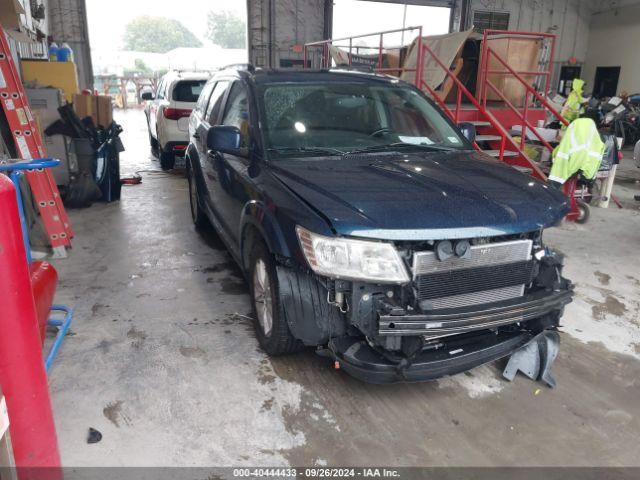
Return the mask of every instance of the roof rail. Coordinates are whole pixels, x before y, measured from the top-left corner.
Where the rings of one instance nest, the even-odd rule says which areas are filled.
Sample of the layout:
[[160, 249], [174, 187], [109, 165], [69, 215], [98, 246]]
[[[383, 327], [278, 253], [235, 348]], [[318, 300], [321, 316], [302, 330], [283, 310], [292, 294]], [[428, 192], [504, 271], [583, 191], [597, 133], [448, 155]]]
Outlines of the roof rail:
[[220, 69], [222, 70], [233, 69], [246, 70], [250, 72], [254, 72], [255, 71], [255, 67], [250, 63], [233, 63], [235, 64], [230, 64], [225, 66]]
[[[366, 65], [364, 64], [358, 65], [339, 64], [335, 66], [328, 69], [330, 70], [333, 69], [338, 70], [353, 71], [365, 73], [377, 73], [374, 65]], [[381, 75], [385, 75], [382, 72]]]
[[187, 69], [172, 69], [167, 72], [178, 76], [182, 76], [184, 74], [194, 74], [207, 73], [211, 73], [211, 71], [209, 70]]

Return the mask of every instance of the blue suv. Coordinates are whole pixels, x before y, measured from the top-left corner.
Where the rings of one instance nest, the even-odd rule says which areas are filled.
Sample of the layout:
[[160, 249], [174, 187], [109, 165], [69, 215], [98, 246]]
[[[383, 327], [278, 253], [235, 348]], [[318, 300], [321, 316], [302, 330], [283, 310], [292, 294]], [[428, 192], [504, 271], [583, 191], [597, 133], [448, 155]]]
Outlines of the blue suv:
[[186, 155], [192, 219], [199, 228], [210, 222], [244, 272], [250, 285], [258, 342], [269, 355], [287, 354], [309, 345], [338, 362], [348, 373], [370, 382], [422, 381], [461, 372], [513, 353], [540, 333], [557, 329], [564, 306], [572, 300], [572, 284], [562, 277], [562, 256], [543, 246], [543, 229], [559, 222], [568, 211], [568, 201], [559, 191], [473, 149], [473, 125], [456, 126], [420, 90], [395, 78], [356, 71], [280, 71], [255, 69], [249, 66], [221, 70], [205, 86], [190, 120], [190, 142]]

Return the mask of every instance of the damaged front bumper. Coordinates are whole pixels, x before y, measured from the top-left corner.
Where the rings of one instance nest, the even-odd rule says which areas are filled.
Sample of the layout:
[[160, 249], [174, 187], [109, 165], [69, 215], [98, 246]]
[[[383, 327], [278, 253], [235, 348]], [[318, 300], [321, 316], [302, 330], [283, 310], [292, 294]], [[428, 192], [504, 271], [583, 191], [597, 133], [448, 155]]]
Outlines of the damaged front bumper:
[[544, 248], [537, 236], [534, 240], [512, 239], [491, 243], [480, 243], [472, 248], [475, 257], [440, 260], [434, 257], [433, 250], [405, 251], [405, 259], [412, 259], [412, 280], [405, 284], [380, 284], [363, 281], [326, 278], [280, 265], [278, 271], [280, 300], [292, 335], [306, 345], [320, 347], [319, 352], [331, 357], [348, 373], [367, 382], [382, 383], [426, 381], [462, 372], [512, 354], [541, 334], [557, 330], [565, 306], [572, 301], [573, 289], [571, 282], [562, 276], [562, 255]]
[[483, 308], [474, 307], [461, 309], [440, 310], [436, 313], [403, 315], [394, 315], [390, 308], [388, 313], [379, 316], [379, 334], [387, 336], [412, 336], [417, 335], [440, 336], [464, 333], [471, 331], [493, 328], [539, 318], [555, 310], [559, 310], [571, 301], [572, 291], [570, 289], [556, 292], [539, 292], [515, 299], [491, 304]]
[[[428, 342], [427, 347], [409, 358], [397, 357], [384, 348], [380, 348], [365, 339], [347, 336], [331, 339], [327, 351], [346, 372], [361, 380], [374, 383], [416, 382], [436, 379], [444, 376], [457, 374], [507, 356], [526, 344], [542, 329], [554, 326], [543, 322], [550, 315], [557, 319], [565, 305], [571, 302], [573, 289], [569, 286], [566, 290], [533, 293], [517, 299], [461, 309], [450, 309], [427, 314], [413, 314], [395, 315], [382, 311], [379, 315], [378, 338], [413, 337], [420, 336]], [[541, 320], [537, 327], [524, 327], [525, 322]]]
[[342, 337], [330, 340], [329, 349], [334, 359], [340, 363], [340, 368], [355, 377], [366, 382], [379, 384], [403, 382], [417, 382], [437, 379], [441, 377], [460, 373], [489, 362], [495, 361], [508, 355], [518, 348], [525, 345], [533, 336], [526, 332], [494, 334], [486, 333], [475, 338], [468, 337], [456, 339], [447, 343], [447, 348], [443, 349], [422, 351], [409, 362], [395, 361], [371, 346], [364, 340], [360, 340], [354, 337]]

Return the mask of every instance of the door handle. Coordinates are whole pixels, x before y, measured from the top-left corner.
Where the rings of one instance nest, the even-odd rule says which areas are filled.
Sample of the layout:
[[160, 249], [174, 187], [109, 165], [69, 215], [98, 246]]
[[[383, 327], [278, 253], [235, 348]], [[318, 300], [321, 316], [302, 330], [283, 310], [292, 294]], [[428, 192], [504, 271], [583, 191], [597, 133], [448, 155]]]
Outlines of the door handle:
[[199, 132], [198, 134], [197, 132], [193, 134], [193, 138], [196, 140], [199, 140], [200, 138]]

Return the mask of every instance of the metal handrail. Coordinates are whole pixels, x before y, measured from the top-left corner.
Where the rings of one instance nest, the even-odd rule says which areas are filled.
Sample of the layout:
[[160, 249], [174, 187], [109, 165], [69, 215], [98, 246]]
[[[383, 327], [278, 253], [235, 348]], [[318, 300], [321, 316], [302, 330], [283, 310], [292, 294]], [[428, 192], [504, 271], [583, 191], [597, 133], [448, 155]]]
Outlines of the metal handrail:
[[[422, 26], [414, 26], [402, 28], [382, 31], [340, 38], [334, 39], [329, 39], [306, 43], [303, 50], [303, 64], [306, 69], [309, 58], [308, 51], [309, 47], [321, 47], [322, 51], [321, 64], [322, 68], [330, 68], [331, 63], [329, 51], [330, 46], [341, 48], [348, 48], [348, 52], [349, 66], [352, 66], [353, 52], [355, 48], [359, 55], [359, 48], [365, 48], [369, 50], [377, 50], [378, 57], [377, 66], [372, 69], [378, 73], [399, 72], [403, 73], [408, 72], [415, 72], [415, 84], [418, 85], [422, 82], [422, 61], [423, 53]], [[399, 65], [397, 68], [389, 67], [383, 67], [383, 51], [402, 48], [404, 46], [384, 47], [384, 36], [389, 34], [412, 31], [418, 30], [417, 55], [416, 68], [405, 68]], [[379, 36], [379, 44], [377, 47], [369, 46], [353, 46], [353, 39]], [[349, 46], [336, 45], [336, 42], [343, 42], [349, 40]], [[373, 56], [375, 52], [367, 54]]]
[[[487, 52], [493, 55], [525, 88], [530, 93], [548, 110], [560, 121], [566, 125], [568, 125], [568, 121], [562, 117], [560, 113], [541, 95], [521, 77], [519, 73], [514, 70], [492, 49], [488, 47]], [[485, 82], [489, 82], [488, 77]]]
[[[548, 92], [550, 88], [550, 84], [552, 76], [553, 60], [555, 53], [555, 44], [557, 35], [552, 33], [538, 32], [504, 30], [485, 30], [483, 34], [482, 51], [482, 55], [480, 69], [480, 99], [486, 107], [487, 98], [486, 81], [488, 74], [506, 74], [488, 69], [489, 48], [489, 37], [498, 38], [521, 37], [531, 37], [541, 39], [551, 39], [549, 57], [547, 61], [548, 70], [540, 70], [536, 72], [527, 72], [529, 71], [517, 72], [509, 67], [510, 73], [518, 75], [532, 75], [545, 77], [545, 83], [544, 92]], [[504, 64], [499, 55], [491, 49], [495, 57], [499, 59]], [[527, 83], [520, 77], [519, 81], [525, 84]]]
[[[519, 148], [504, 127], [498, 122], [492, 116], [469, 91], [458, 78], [450, 69], [446, 67], [429, 46], [425, 43], [423, 46], [424, 52], [430, 54], [438, 65], [444, 70], [446, 75], [453, 80], [457, 88], [457, 99], [455, 113], [451, 110], [434, 90], [426, 82], [422, 81], [420, 87], [426, 88], [431, 95], [456, 124], [458, 123], [461, 106], [461, 99], [463, 94], [474, 106], [479, 112], [484, 112], [486, 117], [489, 122], [498, 132], [502, 138], [498, 158], [504, 162], [504, 154], [507, 142], [511, 144], [518, 152], [522, 154], [522, 148]], [[532, 169], [534, 174], [541, 179], [547, 178], [542, 171], [537, 165], [530, 163]], [[476, 143], [474, 145], [475, 149], [480, 150]]]
[[399, 33], [405, 31], [422, 30], [422, 26], [411, 26], [413, 27], [408, 27], [390, 30], [376, 32], [346, 37], [334, 39], [329, 39], [318, 41], [306, 43], [305, 46], [317, 46], [325, 44], [330, 44], [341, 41], [374, 36], [380, 35], [384, 35], [394, 33]]
[[527, 131], [530, 131], [536, 135], [541, 143], [551, 151], [553, 151], [553, 147], [541, 136], [537, 130], [527, 119], [526, 115], [528, 110], [527, 105], [529, 98], [529, 91], [525, 95], [525, 110], [522, 114], [491, 81], [487, 79], [487, 84], [504, 102], [516, 115], [523, 123], [522, 128], [520, 146], [520, 150], [524, 149], [525, 138]]
[[[443, 99], [423, 80], [419, 86], [426, 88], [434, 99], [456, 124], [459, 120], [459, 112], [461, 108], [462, 93], [475, 106], [478, 111], [483, 110], [480, 104], [477, 100], [462, 83], [442, 62], [428, 45], [424, 44], [423, 47], [425, 54], [429, 53], [440, 67], [444, 70], [446, 75], [453, 80], [457, 88], [457, 97], [455, 113], [448, 107]], [[504, 137], [503, 132], [500, 132], [502, 137], [502, 143], [499, 157], [502, 161], [504, 157]], [[491, 125], [500, 131], [500, 125], [490, 120]], [[478, 151], [480, 149], [474, 142], [474, 146]]]

